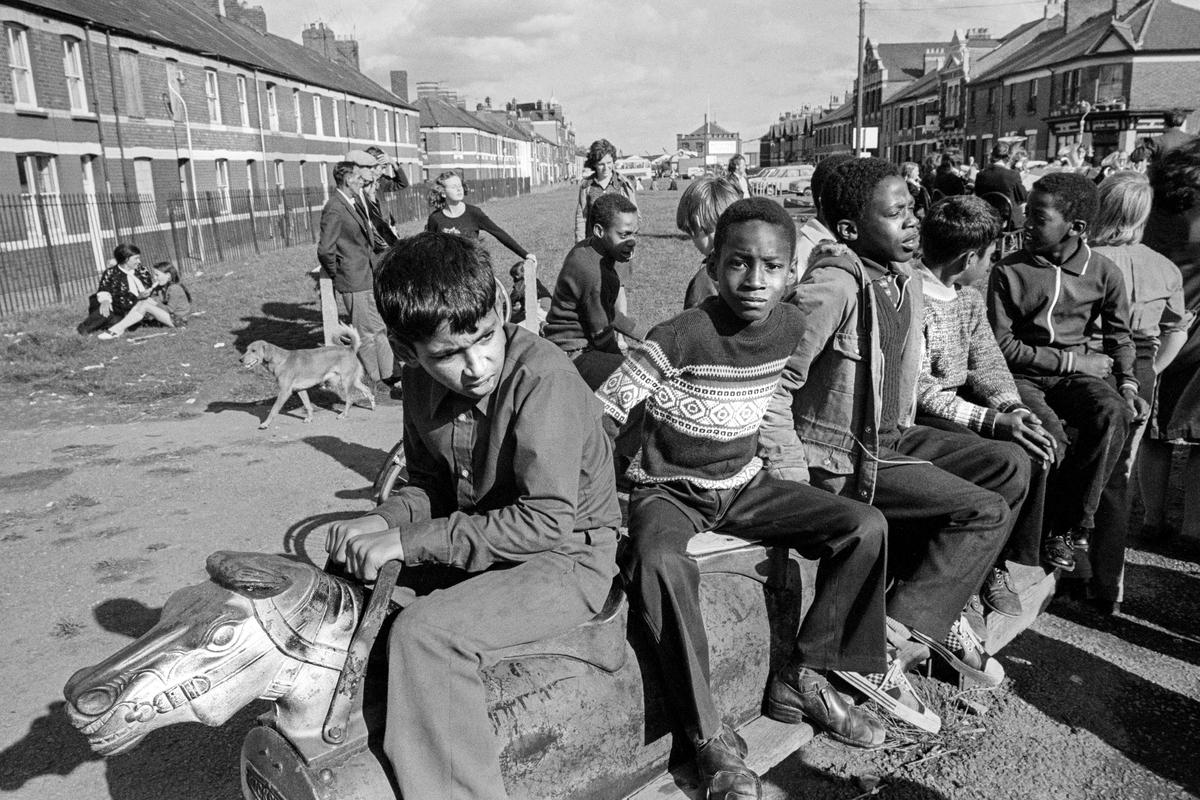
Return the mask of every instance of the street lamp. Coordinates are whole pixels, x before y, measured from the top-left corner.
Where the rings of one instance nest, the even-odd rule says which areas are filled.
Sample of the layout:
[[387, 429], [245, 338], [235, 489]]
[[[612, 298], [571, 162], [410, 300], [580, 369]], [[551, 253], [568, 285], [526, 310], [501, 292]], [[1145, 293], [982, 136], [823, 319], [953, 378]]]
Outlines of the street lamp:
[[[191, 190], [191, 197], [194, 209], [199, 213], [192, 136], [190, 125], [190, 116], [186, 102], [179, 91], [168, 82], [168, 88], [172, 97], [177, 98], [183, 110], [184, 116]], [[195, 232], [201, 262], [205, 260], [203, 237], [198, 225]], [[186, 222], [190, 233], [192, 231], [193, 221], [192, 212], [185, 199], [184, 206]], [[185, 75], [180, 71], [176, 76], [176, 81], [181, 88], [185, 82]], [[183, 189], [184, 179], [180, 174], [181, 190]], [[180, 195], [185, 194], [182, 190]]]

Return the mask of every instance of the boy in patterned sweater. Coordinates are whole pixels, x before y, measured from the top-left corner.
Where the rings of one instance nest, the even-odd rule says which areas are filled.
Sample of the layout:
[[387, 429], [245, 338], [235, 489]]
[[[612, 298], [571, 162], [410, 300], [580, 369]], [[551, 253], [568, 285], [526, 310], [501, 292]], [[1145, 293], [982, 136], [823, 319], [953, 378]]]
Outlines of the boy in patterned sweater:
[[707, 639], [699, 606], [699, 569], [687, 553], [688, 541], [698, 532], [710, 530], [795, 548], [804, 557], [822, 559], [813, 603], [802, 624], [790, 662], [771, 680], [768, 715], [791, 724], [807, 719], [838, 740], [860, 747], [878, 747], [886, 734], [880, 722], [863, 709], [847, 704], [825, 678], [830, 671], [882, 672], [885, 664], [884, 616], [885, 524], [882, 515], [867, 505], [768, 475], [756, 453], [759, 425], [786, 362], [802, 335], [802, 319], [796, 308], [778, 304], [790, 280], [796, 235], [794, 224], [775, 201], [751, 197], [732, 204], [718, 219], [708, 271], [719, 293], [651, 330], [644, 346], [632, 352], [596, 393], [604, 403], [606, 429], [613, 435], [636, 405], [646, 402], [641, 453], [629, 469], [635, 485], [630, 498], [630, 554], [621, 568], [631, 597], [654, 638], [670, 701], [696, 748], [698, 768], [709, 798], [759, 798], [760, 779], [745, 765], [746, 743], [720, 716], [711, 697]]
[[925, 355], [918, 381], [916, 424], [957, 433], [1018, 442], [1031, 460], [1030, 490], [1023, 503], [1006, 546], [979, 594], [985, 606], [1004, 616], [1019, 616], [1022, 607], [1007, 570], [1007, 560], [1030, 567], [1039, 565], [1047, 466], [1054, 461], [1054, 442], [1035, 415], [1024, 405], [988, 322], [983, 295], [971, 285], [985, 275], [1000, 232], [1000, 221], [989, 204], [975, 196], [954, 196], [931, 206], [922, 226]]

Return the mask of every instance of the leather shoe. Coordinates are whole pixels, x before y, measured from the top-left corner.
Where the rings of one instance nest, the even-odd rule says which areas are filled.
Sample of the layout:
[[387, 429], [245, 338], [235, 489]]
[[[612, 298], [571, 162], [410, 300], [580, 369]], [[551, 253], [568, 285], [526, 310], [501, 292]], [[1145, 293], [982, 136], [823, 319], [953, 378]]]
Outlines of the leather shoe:
[[881, 722], [868, 712], [847, 702], [830, 684], [822, 674], [807, 668], [786, 668], [772, 678], [768, 693], [767, 716], [777, 721], [794, 724], [807, 720], [836, 740], [855, 747], [874, 748], [883, 744], [887, 732]]
[[747, 746], [743, 738], [727, 724], [723, 724], [720, 734], [706, 741], [696, 743], [696, 758], [697, 770], [708, 800], [761, 800], [761, 783], [758, 777], [745, 763], [743, 759], [747, 752]]

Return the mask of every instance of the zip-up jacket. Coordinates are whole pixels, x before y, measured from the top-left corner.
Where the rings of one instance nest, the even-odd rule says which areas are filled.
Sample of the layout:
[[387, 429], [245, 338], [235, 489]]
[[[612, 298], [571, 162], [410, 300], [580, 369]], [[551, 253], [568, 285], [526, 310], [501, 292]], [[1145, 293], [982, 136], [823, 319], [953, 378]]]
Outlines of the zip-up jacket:
[[1104, 353], [1113, 359], [1112, 372], [1121, 388], [1139, 386], [1134, 374], [1135, 350], [1130, 333], [1130, 312], [1123, 278], [1116, 264], [1081, 241], [1073, 254], [1061, 266], [1023, 250], [1007, 257], [991, 271], [988, 290], [988, 315], [998, 343], [1014, 375], [1045, 376], [1078, 374], [1077, 356], [1095, 351], [1089, 344], [1095, 333], [1099, 331]]
[[866, 264], [843, 244], [818, 244], [803, 280], [786, 299], [803, 311], [805, 331], [782, 376], [760, 431], [760, 454], [774, 475], [803, 481], [869, 504], [873, 499], [876, 479], [884, 369], [900, 369], [899, 427], [911, 427], [915, 415], [917, 384], [923, 357], [922, 323], [924, 304], [921, 279], [906, 263], [874, 268], [895, 272], [909, 297], [910, 319], [899, 365], [884, 365], [875, 295]]

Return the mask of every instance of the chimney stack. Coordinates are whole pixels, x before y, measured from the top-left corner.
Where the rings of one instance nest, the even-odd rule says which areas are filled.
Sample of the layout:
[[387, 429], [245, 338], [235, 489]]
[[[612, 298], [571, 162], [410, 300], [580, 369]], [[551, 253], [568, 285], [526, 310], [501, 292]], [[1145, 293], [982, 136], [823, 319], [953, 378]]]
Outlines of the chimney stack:
[[409, 101], [408, 74], [406, 70], [391, 70], [390, 75], [391, 92], [407, 103]]

